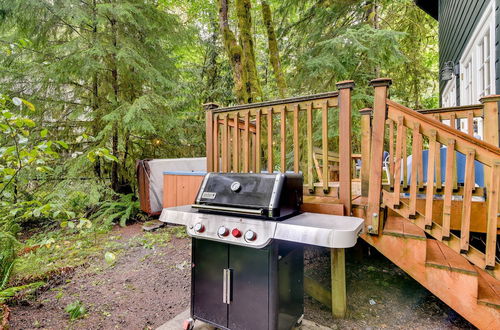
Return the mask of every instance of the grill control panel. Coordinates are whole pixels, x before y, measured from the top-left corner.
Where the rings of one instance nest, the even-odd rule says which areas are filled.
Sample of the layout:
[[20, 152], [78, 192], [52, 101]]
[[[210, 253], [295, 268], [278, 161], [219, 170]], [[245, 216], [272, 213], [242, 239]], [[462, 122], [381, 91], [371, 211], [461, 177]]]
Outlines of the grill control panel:
[[241, 218], [237, 217], [214, 215], [203, 213], [185, 213], [186, 217], [186, 223], [187, 233], [192, 237], [219, 241], [239, 245], [261, 248], [269, 244], [274, 236], [276, 228], [276, 222], [272, 221], [265, 221], [258, 219]]

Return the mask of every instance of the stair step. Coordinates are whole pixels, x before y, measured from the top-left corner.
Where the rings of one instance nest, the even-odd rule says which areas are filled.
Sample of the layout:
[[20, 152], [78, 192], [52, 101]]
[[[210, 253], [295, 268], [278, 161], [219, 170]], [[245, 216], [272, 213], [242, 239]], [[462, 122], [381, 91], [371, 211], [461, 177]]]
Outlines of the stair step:
[[432, 267], [473, 275], [477, 276], [477, 272], [473, 266], [463, 257], [453, 250], [444, 244], [436, 240], [428, 239], [427, 241], [426, 260], [426, 265]]
[[496, 279], [483, 270], [475, 267], [477, 271], [479, 279], [478, 284], [478, 302], [482, 304], [500, 309], [500, 280]]
[[384, 227], [383, 234], [388, 235], [402, 237], [425, 240], [426, 238], [425, 232], [420, 228], [408, 220], [404, 219], [403, 217], [393, 216], [388, 216], [385, 223]]

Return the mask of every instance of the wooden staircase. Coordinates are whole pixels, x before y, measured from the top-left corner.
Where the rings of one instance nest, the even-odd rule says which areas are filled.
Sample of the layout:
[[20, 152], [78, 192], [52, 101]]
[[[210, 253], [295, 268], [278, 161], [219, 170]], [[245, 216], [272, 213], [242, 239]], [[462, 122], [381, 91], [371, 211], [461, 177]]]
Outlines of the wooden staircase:
[[[361, 237], [477, 327], [487, 329], [500, 328], [500, 265], [497, 261], [497, 243], [500, 230], [500, 149], [498, 145], [498, 103], [500, 96], [488, 96], [481, 99], [482, 104], [463, 107], [416, 111], [389, 100], [390, 79], [382, 78], [371, 81], [375, 93], [373, 109], [361, 109], [361, 134], [359, 144], [361, 148], [361, 166], [352, 159], [352, 128], [351, 90], [355, 87], [352, 81], [337, 83], [338, 91], [300, 97], [222, 108], [206, 106], [206, 137], [207, 171], [228, 172], [292, 171], [304, 174], [304, 211], [342, 215], [354, 215], [365, 219], [365, 233]], [[319, 301], [331, 302], [333, 314], [340, 318], [345, 312], [345, 289], [321, 295]], [[332, 251], [332, 281], [332, 287], [346, 281], [342, 269], [344, 251]], [[476, 117], [483, 119], [483, 140], [475, 139], [472, 129], [467, 134], [456, 129], [457, 120], [467, 120], [468, 127], [472, 128]], [[330, 116], [338, 115], [338, 147], [334, 148], [330, 132], [332, 130]], [[486, 237], [485, 246], [479, 248], [471, 243], [471, 238], [478, 233]], [[329, 157], [315, 158], [315, 154], [329, 155], [331, 150], [338, 150], [338, 157], [329, 161]], [[333, 182], [329, 164], [338, 170], [338, 182]], [[477, 183], [475, 169], [483, 169], [483, 182]], [[464, 169], [457, 167], [459, 154], [465, 159]], [[359, 193], [352, 188], [355, 181], [360, 186]], [[359, 173], [360, 179], [353, 180], [353, 173]], [[390, 155], [386, 161], [384, 150]], [[440, 153], [446, 147], [446, 156]], [[333, 114], [331, 108], [338, 108]]]
[[423, 230], [409, 220], [396, 216], [391, 216], [386, 219], [382, 234], [378, 236], [364, 234], [362, 238], [379, 251], [448, 305], [477, 327], [481, 329], [494, 329], [500, 326], [500, 281], [494, 278], [483, 270], [473, 265], [465, 258], [441, 242], [427, 236]]

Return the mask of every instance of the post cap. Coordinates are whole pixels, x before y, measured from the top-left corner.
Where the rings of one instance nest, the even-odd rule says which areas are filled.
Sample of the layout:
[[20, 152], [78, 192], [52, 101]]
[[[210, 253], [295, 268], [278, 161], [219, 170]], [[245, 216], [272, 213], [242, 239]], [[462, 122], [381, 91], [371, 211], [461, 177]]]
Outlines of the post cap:
[[371, 115], [373, 111], [373, 109], [371, 108], [362, 108], [364, 109], [360, 109], [359, 111], [361, 115]]
[[353, 80], [347, 80], [336, 83], [337, 90], [338, 89], [350, 89], [352, 90], [355, 86], [355, 84]]
[[480, 97], [480, 101], [482, 104], [488, 102], [496, 102], [500, 101], [500, 95], [488, 95], [481, 98]]
[[210, 103], [206, 103], [202, 105], [203, 109], [206, 111], [207, 111], [219, 108], [220, 107], [219, 104], [211, 102]]
[[373, 87], [382, 87], [384, 86], [389, 87], [391, 84], [392, 86], [392, 79], [390, 78], [379, 78], [371, 80], [369, 85]]

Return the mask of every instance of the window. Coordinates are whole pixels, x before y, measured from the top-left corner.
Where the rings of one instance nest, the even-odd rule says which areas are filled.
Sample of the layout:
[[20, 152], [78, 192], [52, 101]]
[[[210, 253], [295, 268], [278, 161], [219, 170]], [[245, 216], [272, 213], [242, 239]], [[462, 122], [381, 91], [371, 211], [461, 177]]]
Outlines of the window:
[[[495, 77], [494, 70], [494, 31], [495, 26], [494, 9], [494, 1], [490, 1], [490, 3], [486, 9], [471, 37], [460, 60], [460, 105], [478, 104], [481, 97], [495, 93], [494, 82]], [[468, 128], [464, 127], [465, 131]]]
[[451, 80], [447, 81], [446, 85], [443, 91], [442, 98], [442, 106], [445, 107], [452, 107], [457, 105], [456, 102], [456, 78], [454, 74]]

